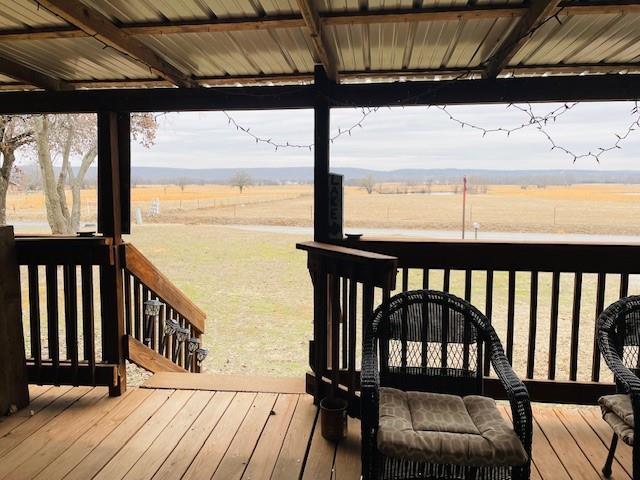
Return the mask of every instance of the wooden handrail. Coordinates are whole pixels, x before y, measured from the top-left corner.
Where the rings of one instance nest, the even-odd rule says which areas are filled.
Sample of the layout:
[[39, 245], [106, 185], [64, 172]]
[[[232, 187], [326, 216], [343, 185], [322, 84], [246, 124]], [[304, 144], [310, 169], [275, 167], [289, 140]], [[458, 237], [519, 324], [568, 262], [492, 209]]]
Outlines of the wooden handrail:
[[311, 272], [327, 273], [344, 276], [363, 283], [370, 283], [374, 286], [391, 290], [395, 288], [396, 271], [398, 259], [393, 256], [332, 244], [317, 242], [304, 242], [296, 245], [297, 249], [306, 251], [308, 255], [308, 267]]
[[397, 257], [399, 268], [423, 268], [427, 266], [432, 269], [513, 271], [566, 272], [598, 273], [600, 272], [629, 274], [640, 273], [640, 244], [574, 242], [570, 243], [544, 242], [499, 242], [452, 240], [390, 239], [383, 238], [368, 237], [357, 240], [347, 240], [336, 242], [338, 246]]
[[204, 333], [205, 327], [206, 313], [196, 305], [177, 287], [149, 260], [135, 247], [128, 243], [123, 245], [124, 249], [124, 265], [125, 269], [138, 279], [148, 288], [161, 298], [188, 321], [199, 333]]
[[16, 250], [19, 265], [113, 265], [113, 251], [111, 247], [112, 243], [110, 239], [102, 237], [56, 237], [18, 236], [16, 240]]

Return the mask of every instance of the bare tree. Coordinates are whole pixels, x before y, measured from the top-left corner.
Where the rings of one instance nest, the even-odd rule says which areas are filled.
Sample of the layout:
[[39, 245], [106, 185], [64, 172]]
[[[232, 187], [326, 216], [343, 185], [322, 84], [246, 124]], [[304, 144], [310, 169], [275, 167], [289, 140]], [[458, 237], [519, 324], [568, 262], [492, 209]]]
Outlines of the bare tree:
[[[81, 209], [81, 193], [87, 173], [97, 156], [97, 128], [95, 115], [89, 114], [72, 115], [43, 115], [35, 117], [33, 121], [35, 136], [37, 162], [40, 168], [45, 199], [47, 218], [53, 233], [75, 233], [79, 229]], [[157, 124], [154, 116], [146, 115], [132, 115], [131, 131], [133, 139], [147, 147], [151, 146], [155, 139]], [[70, 160], [72, 156], [80, 157], [80, 165], [74, 170]], [[61, 160], [60, 168], [56, 178], [53, 162], [59, 156]], [[67, 206], [66, 188], [67, 184], [71, 191], [71, 209]]]
[[185, 177], [181, 177], [177, 179], [177, 184], [182, 192], [184, 192], [187, 184], [189, 183], [189, 180]]
[[374, 190], [376, 183], [375, 178], [371, 175], [369, 175], [360, 180], [360, 186], [366, 190], [368, 194], [372, 194]]
[[241, 194], [243, 192], [244, 188], [253, 184], [251, 176], [244, 170], [238, 170], [233, 175], [230, 180], [230, 184], [235, 187], [238, 187]]
[[1, 159], [0, 168], [0, 225], [6, 224], [6, 205], [8, 189], [11, 183], [11, 177], [15, 172], [16, 151], [20, 148], [33, 141], [33, 131], [28, 123], [28, 117], [23, 117], [6, 115], [0, 117], [0, 155]]

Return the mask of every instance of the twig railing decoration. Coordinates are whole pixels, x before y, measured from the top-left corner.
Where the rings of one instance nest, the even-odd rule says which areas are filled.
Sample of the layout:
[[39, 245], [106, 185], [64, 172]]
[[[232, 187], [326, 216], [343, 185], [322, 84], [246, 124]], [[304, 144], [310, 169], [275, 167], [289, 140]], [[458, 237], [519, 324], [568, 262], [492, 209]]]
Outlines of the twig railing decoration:
[[[123, 272], [125, 315], [125, 330], [127, 334], [142, 342], [145, 346], [179, 366], [190, 372], [199, 372], [206, 353], [198, 355], [198, 350], [205, 350], [200, 348], [206, 315], [185, 295], [176, 287], [138, 250], [132, 244], [124, 244], [125, 267]], [[190, 351], [192, 342], [198, 345], [195, 351]]]

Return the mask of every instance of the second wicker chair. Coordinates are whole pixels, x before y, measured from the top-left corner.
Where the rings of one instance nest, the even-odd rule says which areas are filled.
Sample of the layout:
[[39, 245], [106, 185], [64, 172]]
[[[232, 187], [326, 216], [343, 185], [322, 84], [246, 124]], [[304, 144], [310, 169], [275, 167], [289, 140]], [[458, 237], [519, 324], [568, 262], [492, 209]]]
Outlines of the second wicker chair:
[[[385, 302], [374, 312], [373, 320], [365, 329], [361, 382], [363, 479], [528, 479], [530, 472], [532, 425], [531, 409], [527, 389], [514, 373], [505, 355], [499, 339], [486, 317], [468, 302], [444, 292], [420, 290], [398, 294]], [[484, 384], [483, 368], [484, 348], [509, 398], [513, 422], [513, 427], [503, 419], [493, 399], [482, 396]]]

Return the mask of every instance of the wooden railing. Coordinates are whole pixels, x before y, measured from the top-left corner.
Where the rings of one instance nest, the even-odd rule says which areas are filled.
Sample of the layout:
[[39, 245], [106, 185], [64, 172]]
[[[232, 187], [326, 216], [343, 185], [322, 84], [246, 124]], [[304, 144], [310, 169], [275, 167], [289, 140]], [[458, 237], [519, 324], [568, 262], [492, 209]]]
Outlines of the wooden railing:
[[109, 241], [103, 238], [19, 237], [16, 241], [16, 251], [21, 273], [21, 281], [26, 298], [23, 299], [25, 324], [28, 318], [28, 328], [25, 335], [28, 373], [30, 383], [82, 385], [102, 385], [113, 386], [116, 381], [118, 359], [113, 357], [114, 343], [120, 340], [111, 336], [110, 313], [114, 299], [104, 298], [102, 284], [102, 271], [113, 264], [113, 249]]
[[[129, 336], [128, 351], [131, 360], [152, 371], [183, 371], [200, 372], [200, 362], [197, 358], [204, 353], [204, 348], [201, 344], [201, 337], [205, 329], [206, 314], [200, 309], [144, 256], [140, 251], [131, 244], [125, 244], [123, 247], [124, 271], [125, 332]], [[144, 313], [144, 302], [149, 300], [159, 300], [163, 304], [157, 319], [148, 323]], [[170, 323], [167, 329], [167, 319], [174, 320]]]
[[[202, 358], [205, 351], [201, 341], [206, 316], [146, 258], [130, 243], [115, 248], [110, 239], [102, 237], [17, 237], [16, 250], [21, 278], [28, 376], [31, 383], [63, 385], [100, 385], [115, 387], [118, 383], [118, 375], [126, 375], [123, 369], [124, 357], [152, 371], [201, 371], [198, 357]], [[116, 248], [121, 248], [120, 256], [125, 260], [123, 270], [124, 300], [125, 338], [118, 334], [117, 318], [118, 314], [113, 273]], [[159, 299], [164, 305], [145, 339], [144, 300]], [[177, 331], [165, 331], [165, 318], [174, 319]]]
[[[397, 290], [428, 288], [452, 292], [472, 302], [491, 319], [517, 372], [524, 380], [534, 401], [577, 403], [594, 403], [599, 396], [614, 391], [610, 373], [603, 366], [595, 335], [595, 318], [607, 305], [621, 297], [640, 292], [640, 245], [596, 244], [518, 243], [365, 239], [340, 242], [341, 246], [352, 249], [353, 254], [365, 258], [367, 253], [376, 253], [396, 261], [401, 275]], [[328, 305], [327, 310], [345, 311], [344, 297], [324, 290], [314, 283], [314, 294], [324, 298]], [[356, 388], [342, 380], [359, 376], [351, 363], [346, 363], [339, 375], [339, 386], [348, 391]], [[488, 393], [498, 398], [501, 394], [498, 382], [493, 378], [488, 359], [484, 359]], [[307, 248], [317, 261], [336, 262], [331, 246], [326, 246], [322, 257]], [[330, 324], [332, 320], [321, 311], [316, 311], [315, 322]], [[323, 341], [317, 337], [325, 333], [321, 325], [314, 327], [314, 343]], [[340, 355], [348, 357], [352, 354], [352, 344], [346, 343], [346, 350], [341, 346]], [[322, 266], [310, 265], [311, 274], [322, 270]], [[309, 377], [310, 392], [314, 387], [314, 378]], [[325, 376], [328, 370], [317, 369]], [[316, 310], [324, 301], [318, 300]]]
[[307, 376], [308, 392], [314, 394], [316, 401], [330, 392], [334, 395], [340, 395], [350, 400], [351, 413], [356, 413], [357, 403], [353, 401], [359, 388], [359, 359], [357, 353], [362, 342], [361, 324], [373, 313], [376, 295], [387, 296], [395, 287], [397, 261], [393, 257], [337, 246], [313, 242], [297, 244], [298, 248], [308, 252], [308, 265], [314, 288], [314, 322], [313, 339], [310, 343], [309, 363], [313, 373]]

